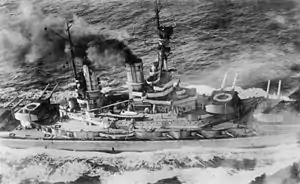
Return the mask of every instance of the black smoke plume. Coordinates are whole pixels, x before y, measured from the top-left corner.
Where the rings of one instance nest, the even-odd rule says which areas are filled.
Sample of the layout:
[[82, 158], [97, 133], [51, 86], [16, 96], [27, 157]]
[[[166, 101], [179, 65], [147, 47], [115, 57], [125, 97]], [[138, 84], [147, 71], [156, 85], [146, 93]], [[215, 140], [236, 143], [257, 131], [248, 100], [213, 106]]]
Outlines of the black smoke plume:
[[[59, 59], [70, 55], [68, 35], [66, 31], [66, 20], [61, 17], [53, 15], [46, 15], [40, 10], [34, 7], [26, 2], [22, 2], [18, 10], [18, 14], [14, 16], [7, 16], [3, 18], [0, 23], [4, 26], [3, 27], [0, 33], [0, 49], [5, 52], [10, 53], [11, 59], [12, 57], [17, 64], [23, 63], [30, 64], [39, 64], [42, 62], [57, 62]], [[126, 62], [138, 62], [140, 61], [130, 50], [124, 43], [116, 39], [110, 38], [97, 32], [95, 26], [91, 26], [75, 17], [73, 21], [73, 25], [71, 29], [72, 40], [74, 45], [75, 57], [82, 58], [88, 58], [94, 66], [123, 64]]]
[[141, 62], [141, 60], [134, 55], [131, 51], [124, 43], [119, 41], [120, 40], [112, 39], [105, 39], [107, 40], [99, 39], [94, 39], [93, 41], [89, 42], [87, 51], [87, 55], [90, 60], [97, 65], [102, 65], [104, 64], [109, 65], [114, 64], [119, 65], [119, 64], [123, 65], [126, 63], [130, 63]]

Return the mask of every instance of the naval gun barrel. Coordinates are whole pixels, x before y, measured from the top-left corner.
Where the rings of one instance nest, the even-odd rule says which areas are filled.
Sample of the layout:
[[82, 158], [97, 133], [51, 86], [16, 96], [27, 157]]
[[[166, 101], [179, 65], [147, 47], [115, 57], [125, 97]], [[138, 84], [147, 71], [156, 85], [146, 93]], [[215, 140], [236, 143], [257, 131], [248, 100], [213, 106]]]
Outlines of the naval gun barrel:
[[49, 82], [46, 87], [44, 89], [41, 94], [38, 98], [38, 100], [40, 100], [47, 90], [50, 85]]
[[278, 85], [278, 89], [277, 96], [279, 97], [280, 96], [281, 88], [281, 81], [280, 79]]
[[236, 73], [235, 76], [232, 87], [232, 89], [235, 89], [236, 83], [238, 77], [238, 73]]
[[50, 93], [48, 97], [47, 98], [47, 99], [51, 98], [58, 86], [58, 82]]
[[267, 89], [266, 94], [267, 92], [266, 96], [267, 100], [269, 98], [270, 84], [270, 80], [268, 80]]
[[18, 99], [18, 97], [15, 97], [14, 99], [7, 103], [4, 107], [6, 108]]
[[221, 86], [221, 89], [223, 89], [225, 85], [228, 72], [226, 72], [223, 79]]

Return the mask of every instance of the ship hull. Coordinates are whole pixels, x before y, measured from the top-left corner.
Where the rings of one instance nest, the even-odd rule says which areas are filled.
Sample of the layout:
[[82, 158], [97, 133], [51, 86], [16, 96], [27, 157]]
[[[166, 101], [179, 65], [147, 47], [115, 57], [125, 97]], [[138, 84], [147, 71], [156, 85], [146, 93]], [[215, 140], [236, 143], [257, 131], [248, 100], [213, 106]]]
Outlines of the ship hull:
[[197, 148], [201, 149], [201, 147], [219, 148], [223, 147], [230, 148], [258, 148], [282, 145], [283, 144], [291, 144], [300, 143], [300, 133], [290, 133], [288, 134], [274, 135], [258, 136], [254, 137], [238, 138], [215, 139], [199, 140], [175, 140], [153, 141], [148, 141], [136, 140], [132, 141], [124, 140], [122, 141], [110, 140], [49, 140], [51, 139], [46, 140], [34, 139], [8, 138], [4, 137], [0, 138], [0, 145], [13, 148], [21, 149], [32, 148], [55, 149], [61, 150], [84, 151], [88, 151], [107, 152], [111, 153], [130, 152], [142, 152], [153, 151], [166, 150], [186, 148]]

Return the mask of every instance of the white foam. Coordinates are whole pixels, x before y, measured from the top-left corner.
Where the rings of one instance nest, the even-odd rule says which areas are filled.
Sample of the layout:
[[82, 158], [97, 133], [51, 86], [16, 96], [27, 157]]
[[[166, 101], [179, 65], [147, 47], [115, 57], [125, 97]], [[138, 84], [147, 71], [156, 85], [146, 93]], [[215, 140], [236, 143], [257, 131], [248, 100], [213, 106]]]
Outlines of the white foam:
[[[167, 178], [171, 178], [177, 176], [179, 180], [183, 183], [194, 184], [217, 184], [221, 183], [230, 184], [247, 184], [256, 177], [264, 173], [269, 174], [273, 174], [279, 170], [290, 165], [290, 164], [299, 160], [300, 156], [295, 152], [300, 149], [297, 145], [290, 146], [280, 146], [275, 148], [269, 149], [257, 149], [254, 153], [252, 149], [248, 151], [246, 150], [237, 153], [233, 152], [232, 157], [237, 156], [243, 158], [247, 155], [250, 154], [260, 162], [257, 167], [253, 170], [238, 170], [231, 168], [222, 167], [214, 168], [198, 168], [176, 169], [171, 169], [165, 168], [161, 170], [155, 171], [151, 171], [143, 169], [136, 171], [127, 171], [120, 174], [112, 175], [104, 179], [103, 178], [103, 183], [110, 184], [116, 184], [120, 183], [125, 184], [137, 183], [142, 184], [153, 183], [159, 180]], [[211, 154], [214, 155], [214, 153], [211, 149]]]
[[[297, 145], [282, 145], [276, 147], [253, 149], [234, 149], [222, 148], [218, 149], [202, 148], [191, 148], [172, 151], [164, 151], [141, 153], [126, 153], [118, 155], [113, 155], [101, 153], [96, 153], [86, 152], [82, 153], [65, 151], [44, 150], [40, 149], [18, 150], [3, 147], [0, 151], [1, 164], [5, 167], [0, 167], [0, 174], [3, 175], [2, 183], [19, 183], [23, 180], [29, 178], [37, 179], [40, 181], [57, 182], [61, 181], [65, 182], [70, 181], [74, 181], [84, 173], [89, 171], [100, 177], [103, 183], [110, 184], [115, 184], [138, 183], [143, 184], [152, 183], [158, 180], [177, 176], [182, 183], [187, 183], [191, 184], [196, 183], [212, 184], [223, 183], [235, 184], [236, 183], [248, 183], [256, 177], [266, 172], [266, 174], [272, 174], [296, 161], [300, 160], [300, 147]], [[198, 168], [192, 167], [200, 160], [210, 160], [214, 155], [222, 158], [239, 160], [246, 159], [257, 159], [257, 165], [254, 170], [238, 170], [223, 166], [216, 168]], [[42, 163], [38, 161], [32, 161], [22, 168], [16, 169], [25, 159], [39, 153], [46, 153], [51, 158], [55, 160], [53, 164], [64, 163], [53, 172], [48, 163]], [[128, 168], [118, 173], [112, 173], [109, 171], [105, 171], [101, 168], [92, 169], [86, 162], [80, 161], [64, 162], [68, 159], [71, 160], [77, 158], [88, 159], [120, 168]], [[184, 169], [184, 168], [179, 169], [168, 164], [164, 164], [164, 160], [177, 160], [185, 164], [189, 162], [191, 168]], [[147, 169], [142, 169], [145, 164], [149, 166], [163, 164], [158, 170], [154, 171]]]

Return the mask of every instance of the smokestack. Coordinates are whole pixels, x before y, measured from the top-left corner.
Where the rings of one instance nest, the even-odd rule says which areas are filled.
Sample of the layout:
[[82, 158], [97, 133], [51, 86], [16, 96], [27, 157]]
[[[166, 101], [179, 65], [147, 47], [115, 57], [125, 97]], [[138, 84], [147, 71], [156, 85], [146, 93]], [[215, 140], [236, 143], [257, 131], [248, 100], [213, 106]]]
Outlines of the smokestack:
[[125, 65], [127, 73], [127, 81], [129, 92], [129, 97], [132, 98], [133, 98], [133, 96], [132, 92], [138, 92], [142, 91], [143, 87], [144, 80], [143, 65], [142, 60], [139, 59], [139, 60], [128, 62], [125, 63]]
[[85, 78], [87, 89], [88, 91], [92, 91], [92, 82], [90, 73], [89, 68], [87, 65], [83, 65], [83, 73]]
[[268, 80], [267, 89], [267, 91], [266, 98], [270, 97], [269, 96], [270, 84], [270, 80]]
[[101, 107], [103, 103], [103, 96], [101, 92], [101, 88], [100, 88], [98, 79], [92, 69], [87, 65], [83, 65], [83, 73], [85, 80], [87, 89], [86, 94], [87, 92], [87, 101], [88, 99], [87, 106], [88, 110]]
[[221, 86], [221, 90], [222, 89], [224, 88], [227, 76], [227, 73], [229, 72], [226, 72], [223, 79]]
[[277, 97], [279, 98], [281, 89], [281, 80], [279, 80], [278, 87]]

